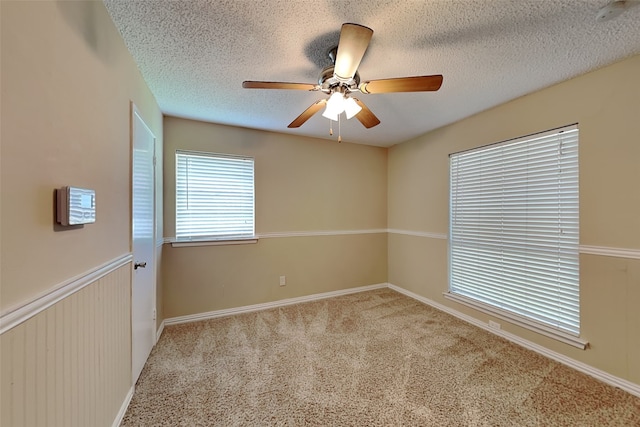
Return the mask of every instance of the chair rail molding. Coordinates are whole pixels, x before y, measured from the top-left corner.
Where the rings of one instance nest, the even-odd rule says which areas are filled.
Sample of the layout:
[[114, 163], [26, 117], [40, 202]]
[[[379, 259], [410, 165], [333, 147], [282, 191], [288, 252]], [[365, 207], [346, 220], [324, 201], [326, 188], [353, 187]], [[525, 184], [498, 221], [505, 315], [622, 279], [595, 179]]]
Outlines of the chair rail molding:
[[62, 300], [75, 293], [94, 282], [132, 261], [132, 253], [126, 253], [93, 269], [69, 279], [55, 286], [49, 291], [38, 296], [17, 307], [8, 310], [0, 315], [0, 335], [8, 331]]

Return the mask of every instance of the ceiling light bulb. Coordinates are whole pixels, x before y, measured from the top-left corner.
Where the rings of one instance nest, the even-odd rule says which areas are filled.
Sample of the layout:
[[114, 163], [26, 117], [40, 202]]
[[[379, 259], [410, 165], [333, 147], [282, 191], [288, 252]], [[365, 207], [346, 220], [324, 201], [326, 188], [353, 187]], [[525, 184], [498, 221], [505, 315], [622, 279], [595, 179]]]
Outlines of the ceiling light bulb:
[[344, 105], [344, 109], [347, 119], [349, 119], [353, 117], [359, 113], [362, 109], [363, 108], [359, 105], [357, 103], [354, 99], [349, 97], [345, 99]]

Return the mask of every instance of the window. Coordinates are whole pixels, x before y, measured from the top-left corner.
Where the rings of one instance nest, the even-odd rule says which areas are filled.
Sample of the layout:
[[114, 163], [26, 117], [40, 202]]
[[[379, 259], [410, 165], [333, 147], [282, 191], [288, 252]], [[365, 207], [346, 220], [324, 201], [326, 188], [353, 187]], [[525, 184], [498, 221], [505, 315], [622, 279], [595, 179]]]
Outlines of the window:
[[579, 269], [578, 132], [577, 125], [450, 155], [450, 280], [448, 297], [535, 330], [584, 348], [586, 343], [570, 337], [579, 337]]
[[196, 152], [176, 151], [176, 240], [209, 239], [226, 239], [249, 238], [254, 237], [254, 162], [253, 158]]

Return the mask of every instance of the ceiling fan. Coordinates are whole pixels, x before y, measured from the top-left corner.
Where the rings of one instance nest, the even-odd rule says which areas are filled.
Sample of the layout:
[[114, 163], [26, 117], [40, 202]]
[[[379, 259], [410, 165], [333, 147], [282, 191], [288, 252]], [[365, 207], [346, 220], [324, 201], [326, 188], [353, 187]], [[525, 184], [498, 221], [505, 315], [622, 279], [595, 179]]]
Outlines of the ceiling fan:
[[323, 117], [336, 121], [344, 111], [348, 120], [354, 116], [367, 128], [371, 128], [379, 124], [380, 120], [372, 113], [360, 99], [349, 96], [355, 92], [370, 94], [402, 92], [437, 91], [441, 86], [443, 79], [442, 75], [419, 76], [366, 81], [362, 82], [357, 70], [373, 35], [373, 30], [360, 24], [346, 23], [342, 25], [338, 45], [329, 51], [329, 56], [333, 63], [321, 71], [317, 84], [257, 81], [243, 81], [243, 88], [256, 89], [285, 89], [315, 91], [321, 91], [331, 96], [327, 99], [322, 99], [314, 103], [288, 125], [288, 128], [298, 128], [324, 107]]

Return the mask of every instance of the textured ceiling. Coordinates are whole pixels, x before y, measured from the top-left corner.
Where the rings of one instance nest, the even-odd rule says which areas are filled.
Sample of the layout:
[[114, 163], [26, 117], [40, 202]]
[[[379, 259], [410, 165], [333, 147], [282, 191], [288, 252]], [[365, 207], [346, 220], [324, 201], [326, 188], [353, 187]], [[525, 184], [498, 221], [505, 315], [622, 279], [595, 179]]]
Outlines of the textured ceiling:
[[363, 80], [420, 75], [444, 74], [444, 83], [438, 92], [358, 95], [380, 119], [382, 124], [367, 130], [356, 120], [342, 120], [342, 141], [381, 146], [390, 146], [515, 98], [640, 53], [640, 3], [627, 1], [626, 12], [606, 22], [596, 22], [596, 14], [609, 0], [307, 0], [197, 0], [181, 1], [155, 0], [105, 0], [105, 4], [163, 112], [169, 115], [244, 127], [333, 139], [328, 133], [329, 121], [318, 113], [298, 129], [287, 129], [288, 124], [315, 101], [327, 96], [320, 92], [242, 89], [242, 80], [255, 80], [316, 83], [321, 68], [331, 63], [325, 52], [337, 44], [341, 23], [354, 22], [374, 29], [373, 38], [358, 71]]

